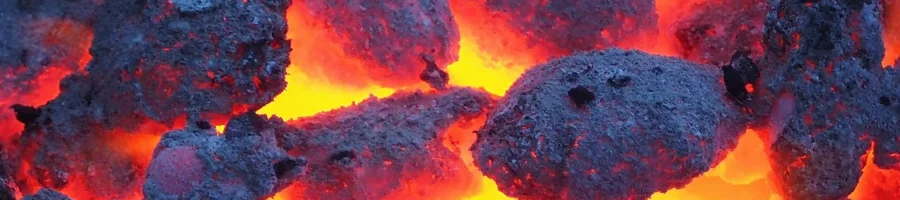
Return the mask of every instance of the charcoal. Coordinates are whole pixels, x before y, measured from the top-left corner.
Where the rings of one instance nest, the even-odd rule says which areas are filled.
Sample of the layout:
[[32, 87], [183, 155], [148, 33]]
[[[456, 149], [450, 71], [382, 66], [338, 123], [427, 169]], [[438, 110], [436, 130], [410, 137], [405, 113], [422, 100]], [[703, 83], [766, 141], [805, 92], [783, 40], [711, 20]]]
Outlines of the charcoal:
[[275, 135], [277, 127], [264, 123], [258, 128], [242, 128], [241, 122], [248, 121], [250, 117], [263, 118], [251, 113], [239, 116], [243, 120], [234, 120], [226, 126], [229, 132], [247, 132], [238, 137], [228, 138], [215, 135], [214, 130], [207, 130], [190, 128], [166, 133], [154, 151], [154, 156], [147, 173], [147, 179], [143, 187], [143, 193], [147, 199], [226, 199], [230, 198], [247, 199], [266, 199], [293, 183], [304, 173], [306, 166], [305, 158], [292, 156], [279, 146]]
[[721, 67], [723, 74], [723, 80], [729, 95], [742, 104], [751, 100], [750, 92], [745, 86], [749, 84], [755, 86], [760, 74], [759, 68], [758, 67], [753, 60], [748, 57], [748, 52], [744, 51], [736, 51], [732, 57], [731, 62], [727, 65]]
[[766, 19], [765, 46], [761, 84], [759, 97], [754, 106], [755, 113], [766, 114], [770, 120], [761, 127], [771, 130], [774, 137], [771, 142], [770, 155], [777, 184], [784, 199], [844, 199], [854, 190], [861, 175], [864, 154], [874, 140], [876, 152], [875, 160], [878, 165], [896, 164], [896, 160], [887, 158], [888, 154], [897, 152], [898, 109], [894, 106], [885, 106], [880, 103], [881, 97], [896, 98], [898, 84], [895, 70], [884, 71], [881, 66], [884, 50], [878, 0], [855, 1], [851, 0], [827, 0], [815, 1], [787, 0], [774, 1]]
[[449, 82], [449, 74], [445, 71], [441, 70], [436, 64], [431, 56], [423, 56], [423, 59], [426, 63], [426, 68], [420, 74], [420, 79], [428, 84], [433, 88], [438, 90], [442, 90], [447, 89], [447, 85]]
[[94, 15], [93, 11], [97, 6], [93, 0], [8, 0], [0, 2], [0, 38], [0, 60], [0, 86], [0, 128], [11, 133], [0, 135], [0, 143], [8, 144], [21, 131], [21, 127], [16, 121], [14, 112], [7, 108], [14, 104], [21, 104], [34, 106], [43, 104], [52, 98], [57, 92], [59, 81], [63, 77], [82, 68], [92, 36], [90, 25]]
[[14, 173], [12, 170], [10, 165], [8, 151], [6, 151], [4, 146], [0, 145], [0, 200], [13, 200], [20, 193], [13, 177]]
[[695, 5], [690, 14], [675, 22], [674, 27], [676, 37], [681, 47], [680, 53], [683, 58], [698, 62], [716, 65], [723, 65], [729, 63], [733, 52], [743, 49], [749, 50], [756, 57], [762, 54], [762, 38], [765, 16], [768, 9], [768, 0], [722, 0], [720, 1], [706, 1], [702, 4]]
[[580, 50], [590, 50], [600, 48], [625, 45], [629, 45], [631, 41], [642, 39], [646, 36], [655, 36], [657, 32], [657, 17], [653, 0], [526, 0], [487, 0], [484, 5], [492, 12], [497, 13], [501, 20], [524, 35], [528, 44], [543, 44], [550, 45], [551, 49], [555, 49], [555, 55], [562, 56]]
[[427, 198], [438, 190], [446, 190], [460, 194], [469, 190], [465, 188], [451, 189], [447, 186], [458, 186], [471, 178], [461, 159], [442, 144], [442, 133], [453, 124], [462, 119], [473, 118], [485, 112], [491, 102], [490, 95], [483, 91], [464, 88], [449, 88], [443, 91], [423, 92], [410, 92], [402, 91], [383, 99], [370, 98], [356, 105], [289, 122], [281, 143], [283, 147], [309, 157], [309, 174], [300, 179], [304, 189], [302, 197], [316, 199], [391, 199], [414, 198]]
[[[689, 63], [680, 59], [656, 56], [636, 51], [613, 50], [583, 52], [535, 66], [518, 79], [493, 111], [489, 112], [487, 122], [477, 133], [478, 138], [472, 148], [476, 164], [485, 175], [496, 181], [500, 190], [509, 196], [521, 199], [646, 199], [653, 193], [683, 186], [718, 163], [735, 144], [748, 119], [736, 105], [727, 100], [725, 87], [719, 83], [722, 74], [713, 67]], [[566, 97], [567, 90], [581, 85], [592, 91], [597, 98], [581, 109]], [[627, 74], [632, 78], [627, 86], [608, 85], [606, 79]]]
[[341, 40], [337, 41], [343, 47], [345, 54], [364, 61], [369, 67], [364, 69], [370, 78], [384, 85], [404, 85], [418, 82], [417, 76], [425, 67], [419, 57], [425, 55], [432, 56], [438, 68], [444, 68], [458, 59], [459, 45], [459, 31], [447, 0], [384, 0], [380, 1], [358, 0], [333, 1], [329, 0], [305, 0], [306, 8], [319, 20], [324, 21]]
[[27, 196], [22, 199], [24, 200], [72, 200], [71, 198], [55, 190], [46, 188], [41, 188], [43, 189], [38, 190], [38, 192], [33, 195]]
[[[288, 55], [290, 48], [285, 36], [287, 27], [284, 17], [287, 1], [250, 1], [246, 3], [225, 3], [205, 11], [187, 14], [179, 12], [168, 0], [125, 0], [120, 1], [106, 1], [98, 10], [97, 22], [92, 26], [96, 36], [90, 51], [93, 57], [84, 72], [71, 75], [61, 81], [59, 96], [39, 108], [41, 115], [27, 126], [18, 141], [18, 147], [23, 151], [19, 159], [31, 165], [30, 173], [42, 187], [61, 189], [76, 181], [93, 183], [86, 194], [95, 196], [81, 198], [122, 199], [140, 189], [145, 166], [111, 145], [117, 143], [113, 138], [130, 138], [129, 133], [157, 134], [190, 124], [185, 122], [207, 119], [214, 124], [225, 122], [232, 116], [257, 109], [272, 101], [285, 87], [285, 67], [289, 64]], [[87, 173], [98, 169], [104, 173]]]

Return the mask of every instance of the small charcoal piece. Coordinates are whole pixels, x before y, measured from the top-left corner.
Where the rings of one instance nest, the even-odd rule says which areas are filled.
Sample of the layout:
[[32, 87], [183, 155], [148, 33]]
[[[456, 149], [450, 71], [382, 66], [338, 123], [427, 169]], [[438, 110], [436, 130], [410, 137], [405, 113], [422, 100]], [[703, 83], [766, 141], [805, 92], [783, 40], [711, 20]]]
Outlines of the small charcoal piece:
[[[673, 58], [656, 56], [641, 52], [611, 49], [604, 51], [583, 52], [532, 67], [511, 87], [506, 96], [488, 116], [487, 123], [477, 132], [478, 138], [472, 148], [476, 164], [486, 176], [496, 181], [501, 191], [512, 197], [522, 199], [645, 199], [654, 193], [683, 186], [715, 165], [735, 144], [747, 121], [736, 106], [732, 106], [724, 95], [725, 87], [718, 83], [722, 75], [716, 69]], [[586, 108], [588, 112], [566, 105], [566, 91], [577, 87], [591, 88], [598, 104]], [[608, 84], [606, 80], [626, 73], [633, 75], [628, 88]], [[660, 73], [654, 66], [666, 66], [666, 73]], [[574, 81], [569, 76], [575, 72], [581, 77]]]
[[569, 90], [567, 93], [571, 100], [579, 107], [580, 107], [592, 101], [596, 98], [594, 93], [592, 92], [588, 89], [582, 86], [578, 86]]
[[741, 49], [735, 52], [732, 56], [730, 64], [721, 67], [723, 75], [723, 79], [729, 95], [739, 103], [743, 104], [752, 100], [749, 92], [746, 87], [747, 83], [754, 86], [760, 75], [759, 69], [753, 60], [749, 56], [749, 51]]
[[720, 67], [723, 73], [723, 79], [728, 93], [731, 97], [739, 102], [750, 101], [750, 96], [745, 86], [747, 84], [740, 72], [730, 65]]
[[425, 70], [419, 75], [420, 79], [424, 81], [429, 84], [433, 88], [439, 90], [443, 90], [447, 89], [447, 85], [449, 82], [449, 74], [438, 67], [435, 63], [431, 55], [427, 55], [422, 57], [422, 58], [426, 64]]
[[[757, 96], [751, 105], [756, 113], [773, 115], [762, 119], [772, 118], [767, 124], [778, 124], [777, 128], [770, 126], [758, 128], [772, 128], [774, 137], [769, 150], [774, 176], [780, 184], [778, 188], [784, 199], [843, 199], [853, 192], [862, 174], [862, 164], [867, 150], [874, 142], [874, 163], [884, 169], [896, 169], [900, 160], [889, 156], [900, 152], [900, 124], [895, 122], [900, 110], [893, 108], [887, 110], [881, 102], [881, 97], [899, 95], [900, 77], [895, 69], [882, 69], [881, 65], [884, 54], [880, 1], [808, 0], [774, 1], [765, 23], [765, 57], [761, 63], [765, 64], [757, 91], [767, 96]], [[792, 105], [786, 110], [773, 108], [780, 105]]]
[[492, 103], [490, 94], [482, 90], [452, 87], [445, 90], [428, 92], [429, 93], [402, 91], [383, 99], [370, 98], [354, 106], [335, 110], [288, 122], [289, 128], [282, 130], [279, 142], [285, 148], [309, 157], [309, 174], [300, 180], [305, 189], [301, 193], [304, 198], [317, 199], [400, 199], [409, 198], [408, 194], [417, 194], [427, 197], [439, 192], [446, 192], [459, 194], [469, 191], [466, 185], [475, 183], [458, 154], [454, 153], [444, 146], [442, 132], [460, 120], [474, 118], [484, 113]]
[[[162, 138], [154, 151], [154, 156], [147, 171], [147, 179], [143, 186], [144, 197], [148, 199], [264, 199], [272, 196], [296, 181], [306, 170], [306, 158], [291, 157], [285, 149], [279, 148], [276, 134], [279, 123], [263, 123], [260, 127], [245, 126], [240, 122], [253, 121], [249, 117], [262, 118], [265, 122], [270, 120], [251, 113], [239, 116], [244, 119], [233, 120], [226, 127], [226, 134], [236, 132], [253, 132], [251, 133], [237, 134], [243, 137], [227, 138], [217, 135], [211, 130], [188, 129], [168, 132]], [[281, 119], [272, 119], [273, 122], [277, 122]]]

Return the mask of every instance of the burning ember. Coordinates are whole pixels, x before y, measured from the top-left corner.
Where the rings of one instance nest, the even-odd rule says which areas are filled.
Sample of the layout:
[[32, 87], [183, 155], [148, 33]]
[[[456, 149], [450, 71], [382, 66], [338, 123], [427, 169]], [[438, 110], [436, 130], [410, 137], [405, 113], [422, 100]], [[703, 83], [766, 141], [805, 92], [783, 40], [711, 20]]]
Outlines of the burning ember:
[[0, 191], [0, 199], [308, 199], [842, 199], [900, 199], [900, 125], [895, 121], [900, 114], [900, 70], [900, 3], [896, 0], [779, 0], [676, 1], [672, 0], [415, 0], [292, 0], [13, 0], [0, 2], [0, 38], [10, 38], [0, 42]]

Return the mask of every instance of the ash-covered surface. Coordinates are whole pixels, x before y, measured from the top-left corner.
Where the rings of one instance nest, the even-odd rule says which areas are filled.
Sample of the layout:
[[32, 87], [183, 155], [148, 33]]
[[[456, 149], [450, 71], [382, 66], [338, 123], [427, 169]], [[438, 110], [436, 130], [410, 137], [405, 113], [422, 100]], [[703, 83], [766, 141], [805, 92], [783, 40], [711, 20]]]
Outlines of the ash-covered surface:
[[344, 0], [340, 1], [324, 0], [305, 0], [306, 7], [311, 14], [319, 20], [327, 22], [328, 26], [339, 39], [339, 43], [343, 46], [344, 52], [367, 63], [371, 66], [365, 69], [371, 78], [383, 84], [390, 85], [400, 85], [419, 82], [416, 78], [419, 73], [425, 69], [425, 64], [420, 57], [424, 55], [430, 55], [439, 68], [444, 68], [458, 59], [459, 45], [459, 31], [447, 0], [384, 0], [380, 1], [360, 0]]
[[0, 199], [6, 200], [10, 200], [15, 199], [16, 195], [20, 193], [17, 185], [16, 185], [14, 176], [15, 171], [13, 171], [8, 154], [8, 152], [4, 150], [4, 146], [0, 145]]
[[288, 63], [289, 46], [285, 36], [287, 27], [283, 16], [290, 1], [280, 0], [221, 3], [202, 12], [187, 12], [164, 0], [125, 0], [121, 1], [106, 1], [98, 10], [97, 22], [93, 26], [96, 36], [91, 51], [93, 58], [86, 68], [86, 72], [67, 77], [60, 84], [60, 96], [39, 108], [41, 115], [32, 121], [24, 121], [26, 129], [18, 140], [19, 158], [30, 165], [29, 175], [44, 187], [60, 189], [77, 180], [92, 184], [87, 193], [99, 198], [124, 198], [140, 188], [144, 168], [115, 144], [120, 142], [112, 138], [129, 138], [128, 133], [158, 134], [176, 125], [202, 117], [224, 122], [226, 117], [261, 107], [269, 102], [286, 87], [284, 70]]
[[725, 87], [719, 83], [721, 72], [714, 67], [693, 64], [679, 59], [655, 56], [640, 52], [612, 49], [605, 51], [584, 52], [536, 66], [519, 78], [493, 112], [489, 112], [486, 124], [477, 132], [478, 138], [472, 148], [476, 164], [485, 175], [496, 181], [501, 191], [509, 196], [524, 199], [646, 199], [653, 193], [683, 186], [718, 163], [734, 145], [739, 135], [744, 129], [745, 120], [738, 106], [727, 98]]
[[[298, 179], [306, 169], [306, 158], [290, 156], [286, 150], [279, 147], [276, 134], [279, 126], [270, 126], [266, 118], [249, 113], [231, 120], [227, 126], [223, 136], [217, 136], [214, 130], [207, 126], [192, 126], [184, 130], [170, 132], [164, 135], [154, 152], [154, 156], [147, 173], [147, 179], [143, 187], [144, 197], [150, 199], [263, 199], [271, 197]], [[273, 119], [276, 123], [281, 119]]]
[[650, 0], [487, 0], [484, 5], [491, 11], [502, 15], [501, 22], [485, 22], [489, 23], [505, 23], [524, 34], [530, 44], [547, 44], [561, 52], [555, 52], [560, 56], [580, 50], [589, 50], [628, 44], [629, 39], [643, 39], [642, 36], [655, 36], [657, 32], [657, 18], [654, 1]]
[[46, 188], [41, 188], [43, 189], [38, 190], [35, 194], [26, 196], [22, 199], [25, 200], [72, 200], [71, 198], [55, 190]]
[[462, 119], [473, 118], [485, 112], [491, 104], [490, 95], [484, 91], [465, 88], [450, 88], [444, 91], [424, 92], [401, 92], [384, 99], [368, 99], [356, 105], [289, 122], [290, 126], [283, 129], [284, 135], [280, 140], [283, 147], [309, 157], [309, 174], [301, 179], [300, 183], [305, 189], [302, 197], [316, 199], [391, 199], [414, 198], [408, 195], [425, 195], [418, 198], [426, 198], [437, 191], [458, 194], [466, 192], [467, 188], [451, 188], [447, 186], [458, 186], [469, 178], [469, 173], [461, 159], [442, 144], [442, 133], [453, 124]]
[[93, 19], [93, 11], [97, 6], [92, 0], [7, 0], [0, 3], [0, 39], [0, 65], [0, 111], [0, 128], [14, 133], [0, 135], [0, 142], [7, 143], [8, 137], [14, 137], [15, 132], [21, 131], [20, 125], [16, 124], [12, 110], [6, 109], [13, 104], [20, 103], [35, 105], [40, 105], [51, 99], [55, 93], [54, 88], [58, 88], [58, 81], [67, 75], [76, 71], [82, 67], [81, 63], [86, 60], [87, 50], [90, 45], [92, 35], [90, 24]]
[[881, 167], [896, 166], [898, 160], [889, 158], [889, 154], [898, 152], [898, 106], [892, 103], [898, 96], [896, 70], [884, 71], [881, 66], [884, 50], [881, 33], [880, 10], [877, 0], [856, 1], [848, 0], [827, 0], [817, 1], [790, 0], [786, 1], [773, 1], [773, 9], [767, 14], [765, 38], [766, 55], [762, 63], [763, 67], [760, 91], [755, 112], [769, 115], [770, 121], [765, 125], [776, 134], [769, 154], [784, 199], [843, 199], [853, 191], [861, 175], [864, 154], [873, 138], [876, 151], [875, 162]]
[[722, 1], [710, 1], [703, 4], [698, 4], [691, 14], [680, 20], [674, 24], [676, 37], [680, 43], [682, 57], [689, 60], [716, 65], [728, 63], [733, 52], [742, 49], [750, 50], [755, 57], [763, 53], [762, 36], [765, 17], [768, 10], [768, 0], [724, 0]]

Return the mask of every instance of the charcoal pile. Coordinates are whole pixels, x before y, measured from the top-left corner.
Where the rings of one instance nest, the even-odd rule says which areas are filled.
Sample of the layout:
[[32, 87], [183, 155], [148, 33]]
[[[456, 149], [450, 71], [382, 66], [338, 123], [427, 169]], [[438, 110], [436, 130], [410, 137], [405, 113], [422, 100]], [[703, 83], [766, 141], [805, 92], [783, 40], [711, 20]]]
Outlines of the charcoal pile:
[[[91, 0], [45, 0], [21, 1], [7, 0], [0, 3], [0, 35], [0, 57], [0, 91], [0, 128], [13, 133], [0, 134], [0, 143], [9, 144], [14, 137], [21, 131], [22, 127], [15, 119], [13, 111], [7, 108], [16, 103], [40, 105], [53, 98], [60, 79], [69, 74], [83, 68], [83, 64], [87, 61], [87, 50], [91, 43], [92, 33], [90, 27], [94, 14], [93, 10], [98, 6]], [[43, 4], [52, 6], [39, 6]]]
[[471, 177], [461, 159], [442, 144], [442, 133], [457, 121], [481, 115], [488, 109], [492, 101], [489, 94], [483, 91], [464, 88], [450, 88], [444, 91], [426, 92], [402, 92], [383, 99], [368, 99], [354, 106], [319, 114], [315, 116], [288, 122], [289, 126], [283, 129], [283, 137], [279, 140], [282, 147], [308, 156], [309, 173], [301, 179], [300, 184], [306, 187], [303, 197], [322, 199], [387, 199], [410, 198], [425, 194], [433, 194], [440, 190], [449, 194], [458, 194], [466, 192], [465, 188], [446, 188], [450, 186], [460, 186]]
[[447, 0], [385, 0], [381, 1], [353, 0], [332, 1], [328, 0], [303, 0], [308, 11], [318, 20], [326, 22], [331, 30], [340, 40], [336, 42], [341, 44], [346, 54], [363, 61], [368, 64], [365, 69], [367, 76], [384, 85], [405, 85], [418, 82], [417, 75], [425, 69], [426, 63], [422, 61], [421, 56], [431, 56], [438, 67], [444, 68], [458, 59], [460, 33]]
[[897, 142], [899, 126], [896, 117], [900, 111], [895, 103], [898, 97], [896, 69], [883, 70], [881, 64], [884, 56], [879, 1], [822, 0], [818, 1], [787, 0], [774, 2], [766, 20], [764, 65], [756, 112], [769, 115], [770, 120], [764, 126], [776, 134], [772, 141], [770, 156], [781, 193], [785, 199], [843, 199], [854, 190], [861, 175], [863, 156], [873, 140], [875, 145], [875, 163], [883, 168], [896, 168], [898, 160], [887, 155], [898, 152]]
[[725, 97], [725, 87], [718, 83], [722, 73], [712, 67], [694, 64], [674, 58], [654, 56], [642, 52], [612, 49], [608, 50], [580, 53], [536, 66], [519, 78], [495, 109], [489, 113], [487, 123], [477, 132], [478, 139], [472, 148], [476, 164], [485, 175], [495, 180], [505, 194], [522, 199], [646, 199], [653, 193], [683, 186], [725, 157], [725, 153], [733, 147], [746, 121], [738, 106]]
[[286, 150], [279, 147], [276, 137], [277, 126], [269, 126], [265, 118], [252, 113], [247, 113], [230, 121], [225, 130], [224, 137], [216, 135], [215, 130], [205, 122], [198, 122], [198, 126], [191, 126], [184, 130], [174, 131], [166, 133], [154, 151], [154, 157], [147, 172], [147, 180], [144, 184], [143, 191], [145, 198], [154, 199], [226, 199], [230, 198], [247, 199], [263, 199], [271, 197], [298, 179], [305, 170], [306, 160], [301, 157], [292, 157]]
[[230, 116], [257, 109], [268, 103], [285, 88], [285, 68], [288, 64], [289, 46], [285, 37], [287, 27], [283, 17], [289, 1], [256, 1], [238, 4], [215, 1], [161, 1], [128, 0], [105, 2], [98, 10], [97, 23], [92, 27], [96, 37], [91, 48], [93, 57], [84, 72], [67, 77], [61, 83], [59, 96], [40, 108], [24, 109], [16, 114], [37, 113], [36, 117], [21, 120], [26, 128], [18, 142], [20, 160], [28, 163], [31, 169], [27, 171], [43, 187], [60, 189], [77, 179], [92, 183], [89, 193], [99, 198], [121, 198], [140, 188], [144, 168], [111, 145], [113, 137], [135, 132], [161, 133], [165, 130], [202, 118], [224, 123]]
[[546, 44], [555, 49], [555, 56], [567, 55], [575, 51], [580, 51], [631, 44], [625, 43], [633, 39], [643, 39], [642, 36], [655, 36], [657, 32], [657, 18], [654, 1], [648, 0], [550, 0], [494, 0], [485, 2], [485, 7], [499, 16], [501, 21], [525, 35], [529, 44]]
[[681, 46], [681, 56], [686, 59], [708, 64], [721, 65], [728, 62], [733, 52], [740, 50], [750, 51], [754, 55], [762, 55], [762, 36], [765, 17], [768, 10], [768, 0], [724, 0], [722, 1], [709, 1], [697, 6], [692, 13], [675, 23], [675, 35]]

